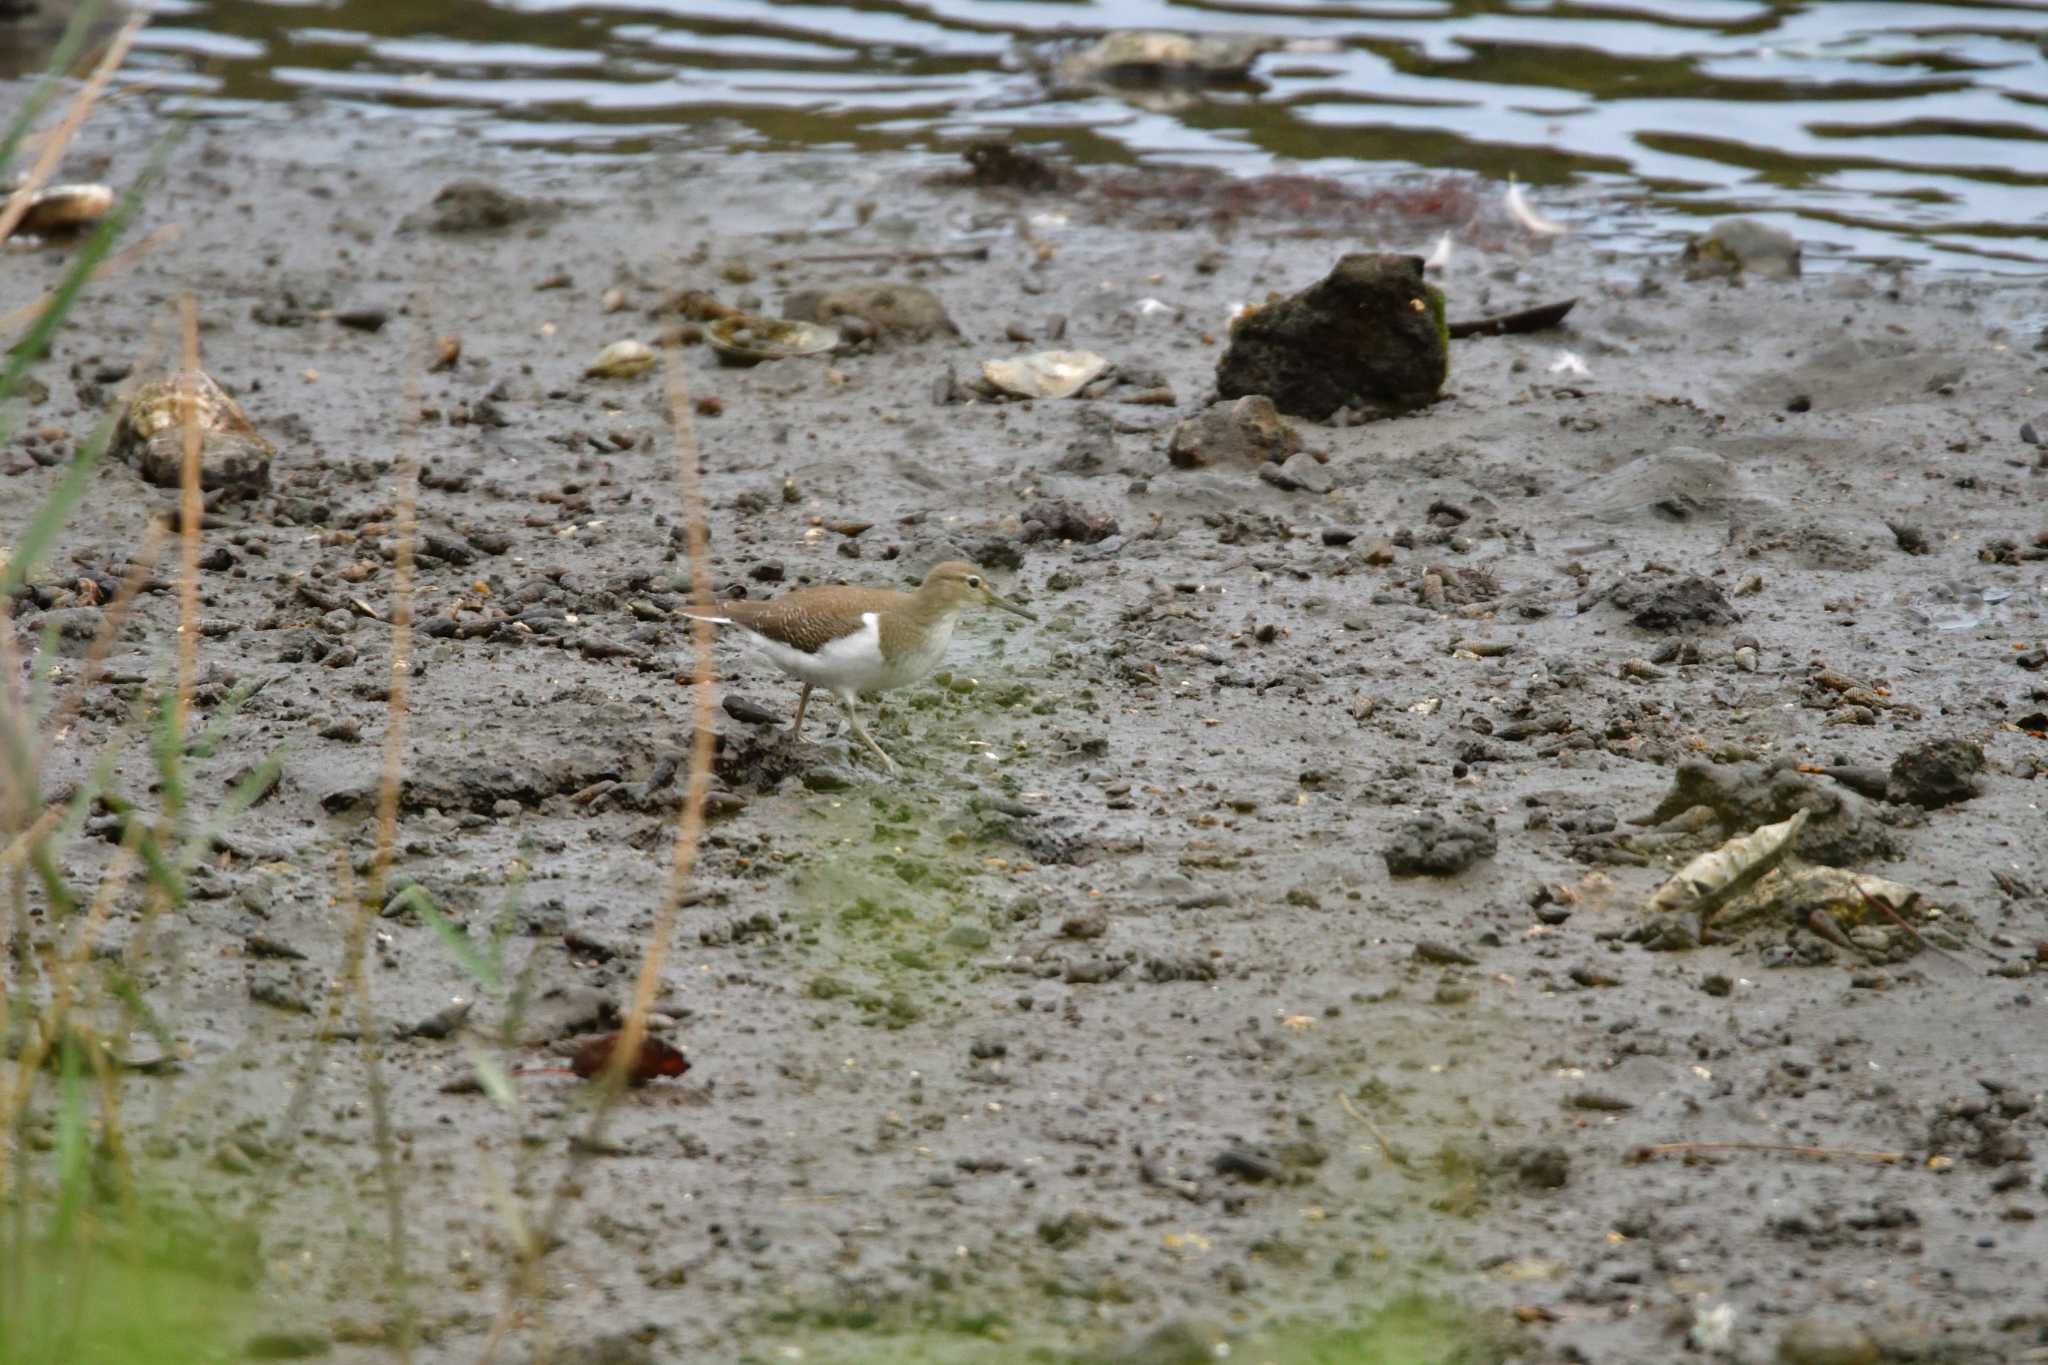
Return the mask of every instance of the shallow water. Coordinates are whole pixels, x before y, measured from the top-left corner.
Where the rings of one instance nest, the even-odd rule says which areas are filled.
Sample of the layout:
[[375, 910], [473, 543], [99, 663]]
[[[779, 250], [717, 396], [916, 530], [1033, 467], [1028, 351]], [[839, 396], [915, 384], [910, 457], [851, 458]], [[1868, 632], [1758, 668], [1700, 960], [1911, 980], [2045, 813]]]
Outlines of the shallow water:
[[[945, 148], [996, 131], [1055, 146], [1083, 163], [1202, 163], [1248, 174], [1282, 168], [1363, 180], [1425, 168], [1519, 177], [1590, 230], [1625, 244], [1667, 244], [1709, 217], [1752, 211], [1799, 232], [1817, 257], [1889, 257], [2035, 271], [2048, 261], [2048, 6], [1656, 0], [1575, 3], [1174, 0], [887, 0], [833, 4], [756, 0], [652, 0], [594, 5], [554, 0], [345, 0], [316, 6], [236, 0], [169, 0], [142, 42], [160, 77], [193, 89], [213, 111], [307, 94], [445, 112], [505, 140], [618, 152], [680, 142], [740, 148]], [[1325, 49], [1261, 57], [1252, 83], [1212, 90], [1049, 94], [1018, 58], [1019, 47], [1060, 32], [1124, 27], [1273, 33]]]

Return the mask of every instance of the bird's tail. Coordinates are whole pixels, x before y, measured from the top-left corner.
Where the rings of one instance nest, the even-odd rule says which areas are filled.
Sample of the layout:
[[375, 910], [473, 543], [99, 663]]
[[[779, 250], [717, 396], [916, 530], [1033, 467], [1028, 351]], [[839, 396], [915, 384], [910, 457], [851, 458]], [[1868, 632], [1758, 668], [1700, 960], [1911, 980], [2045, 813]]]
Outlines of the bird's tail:
[[734, 624], [731, 618], [723, 616], [684, 609], [681, 614], [688, 619], [706, 621], [716, 624]]

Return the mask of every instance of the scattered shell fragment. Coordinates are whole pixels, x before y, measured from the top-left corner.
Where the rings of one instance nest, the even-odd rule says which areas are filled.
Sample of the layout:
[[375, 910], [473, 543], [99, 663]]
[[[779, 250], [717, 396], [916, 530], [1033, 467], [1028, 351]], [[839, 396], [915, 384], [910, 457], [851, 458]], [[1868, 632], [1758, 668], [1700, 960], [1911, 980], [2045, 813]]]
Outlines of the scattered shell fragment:
[[1087, 351], [1045, 351], [1011, 358], [985, 361], [982, 366], [983, 376], [987, 383], [1002, 393], [1021, 398], [1059, 398], [1071, 396], [1107, 370], [1109, 363], [1105, 357]]
[[1715, 909], [1762, 878], [1789, 853], [1809, 815], [1803, 809], [1784, 821], [1760, 827], [1692, 860], [1654, 894], [1645, 907], [1652, 911], [1694, 911], [1704, 920]]
[[112, 190], [105, 185], [81, 183], [46, 187], [30, 196], [27, 207], [14, 230], [19, 233], [37, 236], [51, 236], [78, 231], [99, 221], [112, 210], [115, 200]]
[[438, 338], [435, 344], [435, 357], [428, 367], [431, 372], [438, 372], [450, 369], [459, 361], [462, 353], [462, 339], [460, 335], [448, 334]]
[[633, 378], [645, 373], [653, 367], [656, 358], [653, 349], [638, 340], [627, 339], [610, 343], [603, 348], [584, 372], [584, 378]]
[[733, 366], [749, 366], [772, 360], [830, 353], [841, 344], [842, 336], [836, 328], [803, 322], [741, 314], [708, 322], [706, 329], [710, 342], [722, 363]]

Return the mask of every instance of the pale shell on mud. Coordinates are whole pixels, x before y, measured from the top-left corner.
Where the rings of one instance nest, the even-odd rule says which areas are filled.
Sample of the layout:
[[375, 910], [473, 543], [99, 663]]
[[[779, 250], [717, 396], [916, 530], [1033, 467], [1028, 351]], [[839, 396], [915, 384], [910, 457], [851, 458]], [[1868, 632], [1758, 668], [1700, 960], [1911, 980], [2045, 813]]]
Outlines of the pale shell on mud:
[[1107, 370], [1109, 363], [1105, 357], [1086, 351], [1046, 351], [1011, 358], [985, 361], [982, 368], [985, 382], [1002, 393], [1021, 398], [1059, 398], [1071, 396]]
[[98, 222], [112, 210], [115, 200], [114, 192], [105, 185], [81, 183], [46, 187], [32, 195], [15, 231], [27, 235], [48, 236], [77, 231]]
[[603, 347], [584, 372], [585, 378], [633, 378], [645, 373], [654, 366], [656, 357], [652, 348], [637, 340], [628, 339], [613, 342]]

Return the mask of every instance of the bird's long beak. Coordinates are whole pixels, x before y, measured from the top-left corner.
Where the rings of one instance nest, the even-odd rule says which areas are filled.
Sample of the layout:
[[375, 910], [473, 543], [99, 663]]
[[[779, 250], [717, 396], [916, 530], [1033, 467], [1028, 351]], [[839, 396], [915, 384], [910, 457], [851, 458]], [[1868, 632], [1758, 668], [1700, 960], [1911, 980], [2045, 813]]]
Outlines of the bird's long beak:
[[1012, 613], [1034, 622], [1039, 621], [1035, 614], [1021, 605], [998, 595], [991, 590], [985, 590], [987, 604]]

